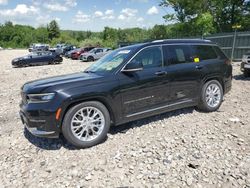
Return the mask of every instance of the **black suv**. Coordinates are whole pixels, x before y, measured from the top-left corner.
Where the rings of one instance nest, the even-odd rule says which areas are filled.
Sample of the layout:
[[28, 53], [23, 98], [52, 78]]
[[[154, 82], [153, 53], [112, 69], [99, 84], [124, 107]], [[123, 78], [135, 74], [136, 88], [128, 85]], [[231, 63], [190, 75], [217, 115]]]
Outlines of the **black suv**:
[[192, 106], [196, 106], [200, 110], [207, 112], [211, 112], [216, 110], [220, 107], [224, 95], [231, 89], [232, 73], [232, 67], [229, 60], [215, 43], [204, 40], [162, 40], [148, 43], [134, 45], [118, 49], [106, 55], [83, 72], [34, 81], [25, 84], [22, 88], [22, 98], [20, 114], [22, 121], [30, 132], [36, 136], [49, 137], [58, 137], [60, 133], [72, 144], [78, 147], [89, 147], [98, 144], [104, 140], [108, 132], [111, 125], [117, 125], [169, 111]]

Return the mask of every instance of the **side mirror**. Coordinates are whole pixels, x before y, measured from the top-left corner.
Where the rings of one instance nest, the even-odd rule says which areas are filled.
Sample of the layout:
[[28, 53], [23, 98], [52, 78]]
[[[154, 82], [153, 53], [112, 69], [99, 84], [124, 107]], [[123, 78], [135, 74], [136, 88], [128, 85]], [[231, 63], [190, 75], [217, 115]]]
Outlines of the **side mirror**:
[[131, 62], [124, 67], [122, 71], [123, 72], [134, 72], [143, 70], [143, 64], [141, 62], [137, 61], [133, 61]]

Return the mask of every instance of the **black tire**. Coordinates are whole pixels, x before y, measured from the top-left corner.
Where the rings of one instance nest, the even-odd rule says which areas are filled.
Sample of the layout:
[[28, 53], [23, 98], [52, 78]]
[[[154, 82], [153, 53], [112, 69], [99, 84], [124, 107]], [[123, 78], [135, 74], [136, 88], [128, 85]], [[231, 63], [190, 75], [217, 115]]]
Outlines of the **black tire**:
[[29, 66], [27, 62], [23, 60], [22, 59], [19, 63], [19, 67], [25, 67]]
[[89, 62], [90, 62], [94, 61], [94, 57], [90, 56], [87, 58], [88, 63]]
[[249, 77], [250, 75], [250, 71], [244, 70], [243, 75], [244, 73], [244, 77]]
[[[203, 87], [201, 93], [200, 99], [198, 104], [197, 106], [198, 110], [200, 110], [206, 112], [212, 112], [217, 110], [221, 106], [223, 99], [223, 89], [220, 83], [216, 80], [211, 80], [207, 82], [203, 85]], [[220, 91], [220, 100], [219, 100], [217, 105], [213, 107], [209, 105], [207, 101], [206, 100], [206, 92], [208, 87], [212, 85], [213, 84], [217, 85]]]
[[[105, 106], [101, 103], [96, 101], [90, 101], [88, 102], [84, 102], [76, 105], [69, 109], [64, 118], [62, 126], [62, 132], [66, 140], [71, 144], [78, 148], [86, 148], [91, 147], [100, 143], [104, 141], [107, 136], [110, 126], [110, 116], [109, 112]], [[103, 129], [99, 135], [94, 139], [90, 141], [83, 141], [78, 138], [75, 137], [71, 129], [71, 123], [72, 119], [77, 112], [84, 107], [93, 107], [99, 110], [100, 110], [104, 117], [104, 121], [105, 123]]]

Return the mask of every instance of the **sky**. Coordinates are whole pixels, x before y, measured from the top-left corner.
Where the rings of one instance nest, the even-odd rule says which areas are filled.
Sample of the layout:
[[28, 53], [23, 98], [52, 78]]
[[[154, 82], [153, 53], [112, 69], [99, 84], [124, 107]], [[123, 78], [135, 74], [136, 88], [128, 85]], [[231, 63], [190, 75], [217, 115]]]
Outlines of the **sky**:
[[0, 23], [4, 23], [9, 20], [15, 24], [21, 24], [30, 25], [34, 27], [45, 25], [52, 20], [56, 20], [59, 24], [60, 28], [66, 30], [81, 30], [102, 31], [105, 26], [116, 28], [129, 28], [133, 27], [150, 28], [157, 24], [164, 24], [165, 22], [162, 17], [166, 14], [174, 11], [170, 8], [159, 7], [160, 0], [0, 0]]

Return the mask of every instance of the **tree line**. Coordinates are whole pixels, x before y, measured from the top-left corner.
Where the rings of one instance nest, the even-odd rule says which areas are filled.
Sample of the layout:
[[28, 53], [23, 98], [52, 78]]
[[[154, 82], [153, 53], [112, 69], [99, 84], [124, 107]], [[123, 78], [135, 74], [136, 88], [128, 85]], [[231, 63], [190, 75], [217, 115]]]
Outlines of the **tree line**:
[[159, 39], [172, 38], [202, 37], [209, 34], [233, 31], [233, 26], [240, 25], [239, 30], [244, 31], [250, 30], [250, 0], [196, 0], [195, 2], [192, 0], [161, 0], [159, 5], [164, 9], [167, 7], [171, 7], [174, 11], [173, 13], [164, 15], [167, 24], [157, 25], [148, 29], [139, 28], [119, 29], [109, 27], [105, 27], [102, 32], [82, 31], [60, 30], [58, 23], [54, 20], [50, 22], [47, 26], [41, 26], [37, 28], [24, 25], [15, 25], [9, 21], [3, 24], [0, 24], [0, 46], [5, 48], [9, 47], [14, 48], [27, 48], [32, 43], [47, 43], [52, 46], [58, 43], [69, 43], [78, 46], [96, 45], [116, 48], [120, 42], [131, 43], [142, 42]]

